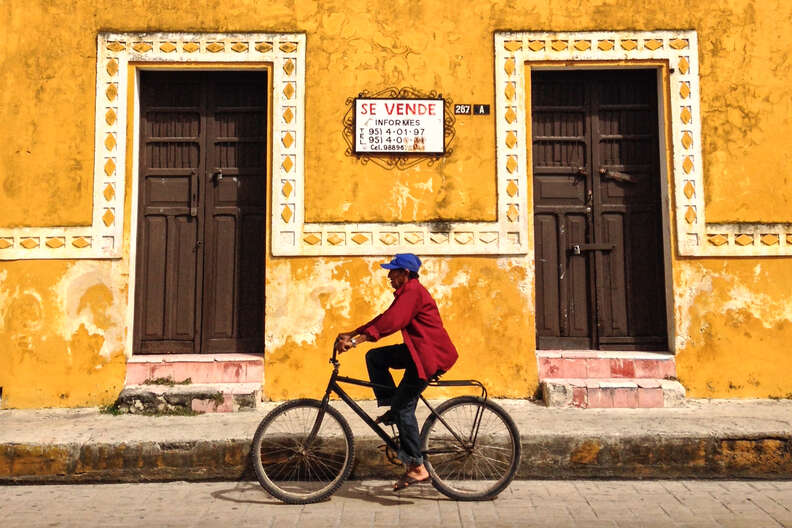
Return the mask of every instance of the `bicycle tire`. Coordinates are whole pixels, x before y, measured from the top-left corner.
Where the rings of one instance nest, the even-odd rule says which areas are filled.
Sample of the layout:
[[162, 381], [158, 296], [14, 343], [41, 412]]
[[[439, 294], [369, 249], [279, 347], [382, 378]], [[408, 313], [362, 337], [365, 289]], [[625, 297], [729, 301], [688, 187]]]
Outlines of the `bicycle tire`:
[[313, 399], [298, 399], [283, 403], [265, 416], [258, 426], [251, 445], [251, 461], [259, 483], [274, 497], [287, 504], [308, 504], [325, 500], [333, 494], [350, 474], [354, 460], [354, 441], [349, 424], [339, 411], [328, 405], [316, 436], [306, 452], [304, 442], [315, 422], [316, 417], [321, 407], [321, 402]]
[[[432, 484], [441, 493], [455, 500], [465, 501], [488, 500], [493, 499], [511, 483], [519, 468], [521, 449], [520, 436], [514, 421], [504, 409], [492, 401], [472, 396], [461, 396], [444, 402], [428, 417], [421, 430], [421, 443], [425, 465], [432, 478]], [[469, 440], [473, 434], [475, 415], [478, 409], [482, 410], [478, 435], [474, 442], [464, 446], [448, 429], [440, 417], [456, 432], [459, 438]]]

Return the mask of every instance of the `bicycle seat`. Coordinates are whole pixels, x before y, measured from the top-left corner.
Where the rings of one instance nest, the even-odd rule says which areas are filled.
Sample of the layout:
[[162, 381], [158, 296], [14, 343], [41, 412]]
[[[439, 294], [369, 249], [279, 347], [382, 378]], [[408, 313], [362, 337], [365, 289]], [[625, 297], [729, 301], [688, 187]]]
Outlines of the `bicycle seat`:
[[441, 376], [445, 374], [447, 372], [441, 369], [440, 369], [432, 375], [429, 379], [430, 382], [438, 382]]

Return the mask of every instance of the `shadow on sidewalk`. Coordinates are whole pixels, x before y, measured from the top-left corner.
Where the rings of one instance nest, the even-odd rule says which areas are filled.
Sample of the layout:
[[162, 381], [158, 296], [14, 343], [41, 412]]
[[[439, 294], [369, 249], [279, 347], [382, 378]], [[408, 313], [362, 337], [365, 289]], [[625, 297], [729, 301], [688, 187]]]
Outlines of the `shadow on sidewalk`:
[[[395, 494], [390, 483], [371, 485], [356, 481], [346, 481], [328, 501], [332, 501], [334, 497], [360, 500], [386, 506], [396, 506], [406, 504], [412, 504], [416, 501], [425, 500], [450, 500], [440, 494], [429, 484], [416, 485]], [[257, 482], [239, 481], [231, 488], [214, 491], [210, 494], [214, 499], [243, 504], [260, 504], [265, 505], [285, 504], [271, 496], [257, 483]]]

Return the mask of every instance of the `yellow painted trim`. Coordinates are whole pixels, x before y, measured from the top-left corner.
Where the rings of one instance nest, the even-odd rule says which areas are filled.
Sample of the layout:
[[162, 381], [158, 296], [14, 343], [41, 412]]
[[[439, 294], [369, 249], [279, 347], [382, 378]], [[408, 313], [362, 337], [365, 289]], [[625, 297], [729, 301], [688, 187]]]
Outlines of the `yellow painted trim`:
[[227, 61], [222, 62], [180, 62], [176, 61], [170, 62], [162, 62], [130, 61], [128, 65], [137, 69], [144, 70], [170, 69], [175, 70], [248, 70], [267, 69], [271, 72], [273, 65], [272, 61], [231, 62]]
[[[128, 63], [127, 70], [127, 103], [126, 142], [125, 146], [126, 152], [124, 188], [125, 186], [124, 205], [124, 218], [123, 241], [130, 241], [133, 230], [131, 225], [132, 211], [133, 167], [135, 122], [134, 124], [134, 105], [135, 97], [134, 88], [136, 76], [134, 66]], [[128, 257], [135, 254], [131, 243], [125, 243], [122, 248], [123, 254]]]
[[563, 69], [578, 69], [582, 68], [613, 69], [628, 67], [639, 68], [659, 68], [663, 67], [668, 68], [669, 61], [664, 59], [626, 59], [624, 60], [587, 60], [535, 61], [525, 60], [524, 65], [530, 68], [539, 69], [545, 68], [548, 69], [554, 68]]

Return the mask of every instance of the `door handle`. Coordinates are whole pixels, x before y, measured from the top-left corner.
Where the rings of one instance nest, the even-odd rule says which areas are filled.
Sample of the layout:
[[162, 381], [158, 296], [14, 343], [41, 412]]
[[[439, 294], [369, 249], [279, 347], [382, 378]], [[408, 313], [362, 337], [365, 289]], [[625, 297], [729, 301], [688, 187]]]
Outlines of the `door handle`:
[[574, 244], [570, 246], [570, 250], [571, 254], [576, 255], [580, 255], [584, 252], [591, 251], [610, 251], [616, 248], [616, 243], [591, 243], [589, 244]]
[[625, 183], [629, 183], [633, 184], [638, 183], [637, 179], [631, 175], [621, 172], [608, 170], [604, 168], [600, 168], [600, 174], [603, 178], [608, 179], [619, 182]]
[[197, 217], [198, 201], [198, 182], [197, 173], [196, 169], [191, 171], [190, 208], [190, 217]]
[[224, 175], [223, 176], [222, 168], [214, 168], [212, 172], [211, 177], [212, 180], [215, 185], [219, 184], [223, 179]]

